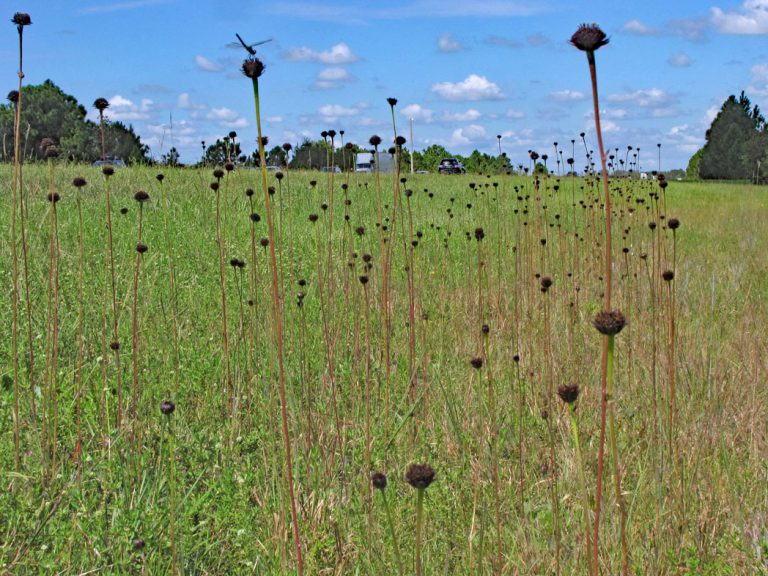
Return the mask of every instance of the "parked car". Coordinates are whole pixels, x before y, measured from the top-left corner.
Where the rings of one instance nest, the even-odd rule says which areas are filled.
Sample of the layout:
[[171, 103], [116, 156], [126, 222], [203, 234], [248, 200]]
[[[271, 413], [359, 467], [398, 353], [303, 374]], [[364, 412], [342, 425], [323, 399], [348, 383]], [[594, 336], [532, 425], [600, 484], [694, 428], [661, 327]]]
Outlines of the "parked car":
[[448, 158], [441, 160], [441, 161], [438, 167], [438, 173], [443, 174], [461, 174], [465, 173], [465, 169], [462, 163], [458, 159], [454, 158]]
[[115, 168], [122, 168], [126, 166], [124, 162], [121, 158], [108, 158], [105, 160], [97, 160], [92, 163], [92, 166], [97, 167], [107, 166], [111, 166]]
[[332, 166], [334, 167], [326, 166], [321, 167], [321, 172], [328, 172], [341, 173], [341, 168], [336, 165]]

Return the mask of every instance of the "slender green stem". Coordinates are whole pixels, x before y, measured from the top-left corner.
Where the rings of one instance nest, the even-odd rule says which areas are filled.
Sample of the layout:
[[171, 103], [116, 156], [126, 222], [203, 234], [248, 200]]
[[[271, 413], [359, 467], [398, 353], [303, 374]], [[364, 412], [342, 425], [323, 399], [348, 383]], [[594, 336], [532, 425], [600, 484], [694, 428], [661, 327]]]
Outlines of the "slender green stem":
[[386, 514], [389, 531], [392, 539], [394, 552], [398, 568], [398, 573], [402, 576], [405, 574], [404, 567], [400, 551], [399, 543], [396, 534], [390, 507], [384, 490], [380, 490]]
[[[612, 220], [611, 197], [607, 176], [606, 155], [603, 144], [600, 121], [596, 66], [594, 52], [587, 52], [592, 87], [594, 115], [602, 169], [601, 175], [604, 191], [605, 221], [605, 260], [604, 264], [605, 286], [605, 298], [604, 311], [611, 311], [612, 279], [612, 259], [611, 238]], [[602, 494], [602, 485], [604, 465], [605, 437], [607, 402], [607, 383], [611, 378], [613, 350], [613, 336], [603, 336], [602, 365], [600, 430], [599, 440], [595, 511], [593, 568], [595, 575], [599, 569], [599, 530]]]
[[622, 551], [622, 574], [626, 575], [629, 571], [629, 558], [628, 547], [626, 537], [626, 511], [621, 488], [621, 469], [618, 450], [613, 390], [613, 357], [614, 339], [612, 337], [609, 344], [609, 367], [610, 371], [607, 384], [609, 429], [610, 440], [613, 463], [615, 493], [620, 515], [620, 536]]
[[585, 540], [587, 552], [587, 562], [591, 573], [594, 569], [592, 556], [591, 527], [589, 516], [591, 507], [589, 501], [589, 494], [587, 490], [587, 486], [581, 449], [577, 415], [576, 414], [576, 404], [572, 402], [569, 406], [569, 413], [573, 443], [576, 457], [579, 480], [583, 501], [583, 516], [585, 527]]
[[291, 443], [288, 422], [284, 364], [283, 321], [281, 311], [277, 262], [274, 239], [275, 239], [267, 181], [266, 162], [261, 128], [258, 77], [252, 78], [262, 181], [265, 198], [265, 212], [268, 225], [272, 286], [273, 311], [276, 334], [279, 371], [279, 384], [281, 404], [281, 414], [283, 433], [285, 445], [287, 480], [290, 498], [293, 536], [297, 559], [298, 576], [303, 576], [303, 561], [301, 541], [295, 495], [291, 453]]
[[415, 572], [416, 576], [421, 576], [422, 572], [421, 567], [421, 550], [422, 538], [423, 516], [423, 502], [425, 489], [419, 488], [417, 491], [416, 518], [416, 529], [415, 552]]

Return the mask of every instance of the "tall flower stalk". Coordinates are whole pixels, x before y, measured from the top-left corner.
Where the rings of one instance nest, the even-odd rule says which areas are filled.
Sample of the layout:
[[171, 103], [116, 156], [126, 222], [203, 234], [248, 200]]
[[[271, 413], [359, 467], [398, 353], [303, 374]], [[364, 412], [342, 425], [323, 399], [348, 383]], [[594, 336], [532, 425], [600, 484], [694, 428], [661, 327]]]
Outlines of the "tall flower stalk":
[[[612, 288], [612, 210], [607, 168], [607, 158], [603, 143], [600, 121], [595, 51], [609, 42], [608, 38], [599, 26], [582, 24], [570, 39], [572, 45], [587, 54], [592, 88], [595, 125], [601, 163], [601, 179], [603, 186], [605, 214], [605, 253], [604, 262], [605, 298], [603, 311], [599, 313], [594, 323], [596, 328], [603, 334], [602, 351], [601, 406], [596, 488], [593, 561], [592, 566], [593, 574], [597, 574], [599, 567], [599, 532], [604, 464], [606, 420], [610, 399], [611, 423], [614, 423], [613, 404], [611, 397], [614, 342], [614, 336], [624, 327], [626, 320], [621, 312], [612, 310], [611, 304]], [[615, 429], [612, 424], [612, 446], [614, 450], [614, 458], [616, 489], [618, 501], [621, 512], [621, 535], [623, 555], [623, 574], [628, 573], [627, 550], [625, 543], [625, 517], [622, 504], [618, 456], [615, 452]]]
[[14, 128], [14, 172], [12, 181], [11, 222], [12, 272], [12, 343], [14, 398], [14, 420], [15, 466], [18, 471], [21, 466], [19, 396], [18, 326], [19, 282], [19, 263], [16, 238], [16, 219], [17, 205], [20, 209], [21, 242], [24, 270], [28, 332], [29, 373], [31, 397], [31, 415], [35, 418], [35, 381], [34, 354], [31, 315], [31, 304], [28, 275], [25, 222], [26, 213], [22, 174], [21, 139], [22, 86], [24, 77], [23, 66], [23, 29], [32, 23], [29, 14], [18, 12], [12, 17], [12, 23], [16, 25], [19, 37], [19, 51], [18, 90], [9, 94], [9, 99], [15, 105]]
[[291, 441], [288, 423], [284, 363], [283, 320], [281, 310], [277, 261], [275, 247], [275, 239], [274, 228], [268, 189], [264, 143], [262, 135], [260, 112], [259, 86], [258, 79], [263, 74], [265, 66], [257, 57], [253, 56], [244, 61], [242, 67], [243, 74], [252, 80], [259, 149], [262, 182], [265, 200], [265, 213], [268, 224], [273, 312], [275, 329], [279, 372], [279, 385], [281, 405], [281, 416], [286, 458], [286, 475], [291, 507], [292, 528], [297, 564], [298, 575], [303, 576], [303, 560], [295, 493], [291, 453]]
[[148, 192], [139, 191], [135, 193], [134, 198], [139, 205], [138, 235], [136, 249], [136, 257], [133, 287], [132, 314], [132, 362], [133, 370], [132, 393], [132, 430], [134, 442], [134, 453], [137, 476], [139, 478], [140, 469], [139, 465], [140, 461], [139, 449], [140, 445], [140, 428], [138, 414], [138, 407], [141, 393], [139, 379], [139, 368], [138, 364], [139, 354], [139, 319], [138, 315], [139, 301], [139, 289], [140, 267], [142, 256], [148, 249], [147, 245], [143, 243], [143, 204], [149, 200]]

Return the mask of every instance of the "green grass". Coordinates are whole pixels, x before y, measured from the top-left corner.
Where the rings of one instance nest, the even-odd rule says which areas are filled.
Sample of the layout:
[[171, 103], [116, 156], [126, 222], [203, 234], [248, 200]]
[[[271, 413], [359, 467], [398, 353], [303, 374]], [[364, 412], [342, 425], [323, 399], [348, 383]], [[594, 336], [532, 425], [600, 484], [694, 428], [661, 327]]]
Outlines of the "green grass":
[[[401, 479], [408, 463], [428, 462], [438, 473], [425, 495], [424, 574], [551, 573], [554, 566], [548, 432], [541, 414], [547, 402], [542, 296], [535, 273], [553, 277], [550, 300], [553, 382], [581, 385], [578, 413], [587, 480], [593, 501], [599, 418], [599, 336], [591, 325], [602, 292], [599, 205], [574, 209], [581, 241], [574, 238], [572, 190], [577, 201], [597, 194], [593, 182], [548, 178], [536, 193], [531, 178], [407, 175], [415, 238], [403, 233], [408, 213], [398, 211], [392, 265], [389, 406], [380, 291], [382, 258], [374, 176], [289, 173], [273, 198], [284, 306], [288, 402], [300, 523], [307, 574], [393, 574], [397, 567], [381, 498], [371, 492], [369, 474], [380, 469], [389, 475], [387, 493], [407, 572], [413, 568], [416, 493]], [[60, 245], [58, 464], [53, 478], [46, 480], [41, 415], [31, 420], [25, 314], [19, 314], [22, 466], [15, 468], [11, 342], [11, 232], [0, 236], [3, 335], [0, 339], [0, 467], [4, 489], [0, 495], [0, 566], [10, 573], [170, 573], [168, 419], [160, 413], [161, 400], [172, 398], [176, 462], [176, 525], [178, 564], [184, 574], [292, 574], [295, 570], [282, 446], [267, 252], [257, 243], [267, 235], [265, 219], [256, 225], [256, 262], [252, 261], [247, 187], [255, 188], [254, 210], [265, 217], [258, 172], [237, 169], [222, 180], [230, 354], [237, 409], [228, 408], [222, 351], [218, 248], [210, 170], [165, 170], [163, 206], [155, 169], [119, 169], [111, 179], [124, 409], [127, 414], [132, 378], [131, 313], [138, 211], [133, 193], [146, 189], [152, 199], [145, 207], [139, 310], [140, 447], [136, 464], [130, 429], [117, 430], [114, 355], [102, 356], [102, 327], [107, 277], [104, 178], [94, 167], [62, 166], [56, 168]], [[767, 571], [766, 363], [768, 200], [762, 187], [672, 181], [666, 192], [666, 214], [680, 219], [675, 287], [677, 302], [677, 465], [666, 452], [666, 312], [660, 308], [656, 419], [653, 410], [649, 281], [642, 252], [654, 266], [647, 207], [656, 183], [615, 182], [615, 303], [628, 315], [629, 327], [617, 337], [616, 406], [632, 572], [667, 574], [747, 574]], [[42, 387], [47, 342], [49, 208], [45, 170], [30, 165], [24, 172], [28, 198], [29, 274], [37, 382]], [[586, 573], [581, 501], [566, 407], [554, 402], [563, 574]], [[82, 480], [77, 482], [74, 380], [78, 346], [78, 225], [76, 195], [83, 201], [86, 258], [84, 335]], [[620, 566], [619, 525], [608, 458], [600, 546], [602, 574], [617, 574]], [[369, 253], [371, 462], [366, 447], [365, 298], [360, 282], [363, 253]], [[413, 268], [416, 305], [416, 374], [410, 394], [407, 254], [415, 239]], [[177, 390], [169, 249], [171, 242], [176, 280], [180, 359]], [[384, 215], [392, 215], [392, 177], [382, 175]], [[10, 194], [0, 197], [0, 228], [10, 231]], [[334, 198], [330, 269], [327, 253], [330, 186]], [[236, 257], [245, 261], [241, 301], [238, 273], [227, 262]], [[80, 193], [70, 183], [76, 175], [89, 180]], [[468, 362], [481, 354], [487, 360], [479, 371]], [[665, 251], [671, 250], [671, 233], [661, 230]], [[672, 265], [663, 252], [656, 273]], [[137, 536], [146, 542], [142, 551], [131, 549]], [[473, 234], [479, 226], [486, 236], [479, 244]], [[484, 309], [478, 309], [478, 285], [482, 286]], [[0, 176], [10, 182], [10, 167], [2, 166]], [[481, 328], [484, 321], [491, 329], [484, 343]]]

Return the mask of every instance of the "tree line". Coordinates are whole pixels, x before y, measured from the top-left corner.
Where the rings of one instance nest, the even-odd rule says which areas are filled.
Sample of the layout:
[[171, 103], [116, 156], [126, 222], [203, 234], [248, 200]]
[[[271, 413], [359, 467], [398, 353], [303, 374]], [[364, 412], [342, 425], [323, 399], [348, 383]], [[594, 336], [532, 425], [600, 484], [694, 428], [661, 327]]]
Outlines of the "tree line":
[[[64, 92], [49, 79], [41, 84], [25, 86], [22, 90], [21, 139], [21, 148], [24, 161], [42, 160], [44, 151], [39, 148], [43, 138], [50, 138], [56, 143], [61, 157], [76, 162], [91, 162], [100, 158], [102, 153], [99, 125], [87, 119], [87, 109], [76, 98]], [[106, 155], [111, 158], [120, 158], [127, 163], [149, 162], [148, 149], [131, 127], [117, 121], [106, 123], [104, 136]], [[8, 103], [0, 105], [0, 161], [9, 162], [13, 160], [14, 148], [15, 108], [16, 92], [10, 92]]]
[[768, 175], [768, 132], [765, 119], [757, 104], [753, 105], [742, 90], [739, 98], [732, 94], [726, 99], [705, 135], [705, 144], [691, 159], [685, 174], [689, 178], [742, 180], [749, 180], [756, 183], [765, 182]]

